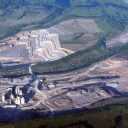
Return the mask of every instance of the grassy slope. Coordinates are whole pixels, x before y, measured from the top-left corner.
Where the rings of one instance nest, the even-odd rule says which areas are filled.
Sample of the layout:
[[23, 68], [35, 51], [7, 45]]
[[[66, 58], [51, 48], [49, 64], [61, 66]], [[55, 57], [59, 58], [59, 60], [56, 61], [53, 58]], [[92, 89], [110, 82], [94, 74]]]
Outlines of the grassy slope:
[[[26, 1], [28, 0], [22, 0], [20, 1], [16, 0], [15, 2], [12, 0], [8, 1], [4, 1], [0, 0], [0, 12], [3, 12], [0, 16], [0, 28], [2, 28], [0, 32], [0, 39], [4, 38], [5, 37], [10, 36], [22, 30], [33, 29], [48, 27], [67, 19], [78, 18], [89, 18], [94, 19], [101, 28], [105, 33], [97, 36], [101, 36], [99, 37], [106, 35], [106, 33], [111, 32], [113, 36], [117, 34], [124, 29], [124, 25], [127, 21], [128, 16], [127, 12], [128, 10], [124, 7], [128, 7], [127, 3], [126, 5], [122, 0], [111, 0], [113, 1], [107, 0], [101, 0], [90, 2], [90, 0], [62, 0], [40, 0], [36, 1], [32, 0]], [[121, 5], [119, 6], [108, 6], [106, 9], [106, 3], [113, 3], [116, 5]], [[113, 21], [113, 17], [117, 17], [114, 19]], [[123, 20], [123, 23], [119, 22]], [[113, 11], [108, 11], [111, 9]], [[118, 13], [119, 15], [116, 14]], [[32, 18], [35, 17], [34, 19]], [[113, 26], [115, 25], [116, 27]]]
[[[117, 100], [116, 103], [115, 101], [116, 105], [108, 105], [108, 106], [96, 109], [86, 112], [77, 113], [64, 116], [60, 116], [60, 117], [44, 119], [28, 121], [22, 121], [10, 124], [10, 126], [14, 127], [15, 128], [114, 128], [118, 127], [123, 128], [127, 128], [128, 126], [127, 120], [128, 114], [128, 102], [127, 97], [124, 101], [124, 99]], [[12, 127], [7, 127], [10, 128]], [[1, 126], [0, 128], [2, 128]]]

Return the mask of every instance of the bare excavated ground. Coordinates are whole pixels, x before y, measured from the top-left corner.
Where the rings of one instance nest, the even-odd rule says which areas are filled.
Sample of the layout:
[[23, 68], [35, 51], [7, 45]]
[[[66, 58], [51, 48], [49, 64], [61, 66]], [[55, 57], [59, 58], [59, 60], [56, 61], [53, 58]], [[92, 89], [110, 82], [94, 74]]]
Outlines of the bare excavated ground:
[[[50, 108], [48, 109], [55, 110], [61, 110], [75, 108], [89, 107], [93, 104], [102, 100], [106, 100], [106, 104], [107, 104], [107, 100], [116, 97], [127, 97], [128, 93], [128, 83], [127, 85], [128, 80], [127, 73], [128, 75], [127, 69], [128, 71], [128, 61], [124, 59], [118, 58], [111, 58], [94, 65], [93, 65], [88, 68], [84, 68], [76, 71], [73, 71], [69, 73], [58, 74], [38, 76], [39, 78], [44, 77], [46, 77], [48, 83], [55, 81], [57, 82], [57, 86], [52, 89], [44, 91], [43, 90], [41, 91], [47, 98], [45, 105]], [[99, 104], [99, 106], [104, 104]]]

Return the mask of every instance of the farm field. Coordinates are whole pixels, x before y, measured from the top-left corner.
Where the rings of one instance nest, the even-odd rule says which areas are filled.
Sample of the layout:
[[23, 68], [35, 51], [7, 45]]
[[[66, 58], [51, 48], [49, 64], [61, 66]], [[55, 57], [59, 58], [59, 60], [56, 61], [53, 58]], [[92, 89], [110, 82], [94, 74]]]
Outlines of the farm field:
[[[108, 39], [120, 33], [124, 30], [127, 25], [127, 20], [128, 16], [127, 11], [128, 9], [126, 4], [125, 1], [121, 0], [116, 0], [111, 1], [106, 0], [92, 1], [92, 2], [84, 0], [83, 1], [79, 0], [75, 1], [71, 0], [64, 0], [64, 2], [61, 1], [63, 0], [58, 0], [51, 2], [50, 2], [46, 0], [43, 1], [41, 0], [37, 2], [35, 1], [20, 1], [20, 3], [19, 4], [17, 0], [15, 3], [11, 0], [9, 5], [8, 6], [8, 1], [5, 2], [1, 1], [0, 12], [1, 16], [0, 17], [0, 39], [11, 36], [21, 31], [43, 28], [49, 28], [55, 30], [60, 34], [60, 39], [63, 44], [67, 43], [72, 44], [83, 44], [88, 43], [93, 40], [107, 36]], [[69, 34], [69, 33], [72, 29], [73, 27], [73, 31]], [[96, 31], [92, 31], [92, 26], [93, 28]], [[62, 33], [58, 32], [62, 29]], [[64, 27], [65, 24], [68, 27]]]

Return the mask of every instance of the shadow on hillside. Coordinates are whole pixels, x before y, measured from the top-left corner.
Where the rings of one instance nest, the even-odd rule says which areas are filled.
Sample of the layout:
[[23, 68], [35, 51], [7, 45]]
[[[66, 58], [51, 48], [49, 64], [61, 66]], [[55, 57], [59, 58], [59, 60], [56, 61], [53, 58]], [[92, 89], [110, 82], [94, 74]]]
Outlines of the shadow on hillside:
[[25, 120], [36, 119], [48, 117], [50, 116], [50, 112], [45, 113], [47, 112], [38, 112], [38, 111], [33, 109], [27, 110], [21, 110], [17, 108], [12, 109], [14, 108], [0, 108], [0, 123], [11, 122], [13, 122], [21, 120]]

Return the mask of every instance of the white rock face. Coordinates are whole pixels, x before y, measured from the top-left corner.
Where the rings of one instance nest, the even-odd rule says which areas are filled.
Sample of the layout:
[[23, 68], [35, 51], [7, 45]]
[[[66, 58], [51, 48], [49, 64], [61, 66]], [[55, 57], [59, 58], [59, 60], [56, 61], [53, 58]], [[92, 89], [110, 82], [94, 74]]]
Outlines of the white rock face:
[[59, 41], [58, 36], [57, 34], [51, 34], [46, 30], [42, 30], [38, 32], [35, 32], [31, 33], [36, 35], [36, 43], [35, 41], [36, 45], [36, 48], [34, 52], [36, 54], [43, 58], [45, 60], [53, 60], [58, 59], [67, 55], [61, 48], [60, 45]]
[[66, 56], [72, 52], [72, 51], [62, 48], [60, 45], [59, 39], [57, 34], [53, 34], [49, 33], [45, 28], [44, 30], [40, 30], [32, 31], [31, 33], [31, 37], [34, 37], [34, 39], [33, 43], [35, 43], [35, 49], [34, 46], [31, 42], [30, 47], [30, 52], [32, 52], [32, 54], [35, 54], [41, 57], [43, 61], [44, 60], [46, 61], [51, 60], [55, 60], [63, 57]]

